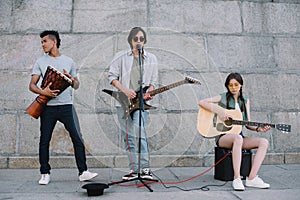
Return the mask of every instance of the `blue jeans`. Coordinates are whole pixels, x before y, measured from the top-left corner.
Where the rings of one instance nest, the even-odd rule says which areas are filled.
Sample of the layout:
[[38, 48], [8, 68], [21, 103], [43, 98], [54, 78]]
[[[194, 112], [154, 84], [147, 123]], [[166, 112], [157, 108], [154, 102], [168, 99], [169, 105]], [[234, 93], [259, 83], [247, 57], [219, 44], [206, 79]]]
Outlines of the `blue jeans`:
[[57, 121], [63, 123], [70, 136], [72, 141], [75, 154], [76, 163], [80, 174], [87, 170], [85, 148], [84, 143], [81, 135], [78, 118], [74, 107], [70, 104], [71, 105], [47, 106], [45, 107], [40, 117], [40, 133], [39, 154], [40, 170], [41, 174], [50, 173], [51, 168], [49, 164], [49, 146], [52, 135], [52, 133]]
[[[118, 118], [120, 125], [121, 133], [124, 138], [125, 146], [128, 157], [130, 170], [138, 171], [138, 151], [139, 145], [138, 147], [139, 131], [140, 127], [139, 126], [139, 113], [140, 111], [138, 110], [133, 113], [133, 118], [129, 117], [127, 120], [123, 119], [122, 118], [124, 113], [122, 107], [117, 107], [117, 112]], [[149, 168], [149, 155], [147, 137], [145, 129], [145, 127], [149, 113], [147, 111], [143, 112], [142, 111], [141, 124], [141, 143], [140, 150], [141, 148], [140, 157], [140, 165], [141, 169], [145, 168]]]

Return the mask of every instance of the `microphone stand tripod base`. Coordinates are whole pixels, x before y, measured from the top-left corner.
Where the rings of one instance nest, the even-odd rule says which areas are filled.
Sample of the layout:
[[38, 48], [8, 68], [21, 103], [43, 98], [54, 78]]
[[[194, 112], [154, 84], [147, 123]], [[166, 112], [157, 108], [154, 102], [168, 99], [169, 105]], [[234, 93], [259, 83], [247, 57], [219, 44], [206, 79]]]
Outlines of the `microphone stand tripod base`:
[[124, 180], [116, 182], [112, 182], [108, 184], [108, 186], [113, 185], [125, 183], [135, 181], [140, 181], [143, 185], [144, 186], [151, 192], [153, 192], [152, 188], [146, 183], [149, 182], [157, 182], [159, 181], [155, 179], [143, 178], [141, 176], [139, 172], [138, 175], [138, 176], [134, 178], [128, 180]]

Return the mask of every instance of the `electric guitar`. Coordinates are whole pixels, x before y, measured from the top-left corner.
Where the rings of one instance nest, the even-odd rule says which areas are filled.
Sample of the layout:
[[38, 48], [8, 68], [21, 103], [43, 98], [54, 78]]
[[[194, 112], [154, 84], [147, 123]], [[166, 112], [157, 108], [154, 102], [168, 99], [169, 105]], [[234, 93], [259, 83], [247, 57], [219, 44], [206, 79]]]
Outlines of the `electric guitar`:
[[214, 113], [208, 110], [201, 107], [200, 108], [198, 114], [198, 122], [197, 127], [198, 131], [202, 136], [207, 137], [214, 137], [218, 135], [225, 134], [239, 134], [242, 130], [242, 125], [263, 127], [267, 125], [268, 125], [273, 128], [275, 128], [281, 131], [286, 133], [291, 131], [291, 125], [283, 124], [279, 124], [261, 123], [257, 122], [243, 121], [243, 117], [241, 112], [238, 110], [229, 110], [225, 109], [225, 112], [230, 116], [228, 120], [224, 121], [220, 120], [218, 116]]
[[[124, 111], [123, 119], [128, 119], [129, 115], [132, 117], [133, 112], [140, 109], [140, 102], [139, 97], [140, 91], [136, 91], [136, 97], [132, 99], [128, 98], [123, 92], [104, 89], [102, 91], [110, 95], [116, 99], [121, 105]], [[201, 84], [200, 81], [190, 77], [186, 77], [184, 80], [156, 89], [153, 90], [148, 93], [152, 96], [153, 96], [157, 94], [181, 85], [189, 83], [190, 84]], [[148, 104], [144, 101], [144, 109], [147, 110], [151, 109], [155, 109], [157, 108]], [[149, 87], [150, 86], [147, 86], [143, 88], [143, 93], [145, 93]]]

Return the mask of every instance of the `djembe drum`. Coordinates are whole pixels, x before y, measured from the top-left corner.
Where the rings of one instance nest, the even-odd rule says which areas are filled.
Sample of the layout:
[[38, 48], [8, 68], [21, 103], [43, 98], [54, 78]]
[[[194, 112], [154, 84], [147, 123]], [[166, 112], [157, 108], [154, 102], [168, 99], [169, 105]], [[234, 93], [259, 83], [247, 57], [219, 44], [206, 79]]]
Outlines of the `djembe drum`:
[[[54, 68], [50, 66], [48, 66], [44, 77], [41, 86], [42, 90], [50, 84], [48, 83], [52, 83], [50, 87], [51, 90], [59, 90], [58, 96], [61, 92], [62, 92], [68, 87], [72, 84], [72, 80]], [[27, 113], [33, 117], [37, 119], [38, 119], [43, 109], [47, 103], [52, 98], [44, 95], [39, 95], [26, 110]]]

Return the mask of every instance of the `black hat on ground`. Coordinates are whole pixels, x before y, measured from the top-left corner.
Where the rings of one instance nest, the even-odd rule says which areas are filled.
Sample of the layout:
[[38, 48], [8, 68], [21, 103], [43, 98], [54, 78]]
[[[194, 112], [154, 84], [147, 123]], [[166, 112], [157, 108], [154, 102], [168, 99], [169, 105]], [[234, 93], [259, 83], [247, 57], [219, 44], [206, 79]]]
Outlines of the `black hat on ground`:
[[104, 188], [105, 189], [110, 187], [106, 184], [102, 183], [88, 183], [90, 184], [86, 184], [82, 186], [82, 188], [87, 190], [88, 196], [98, 196], [103, 195]]

